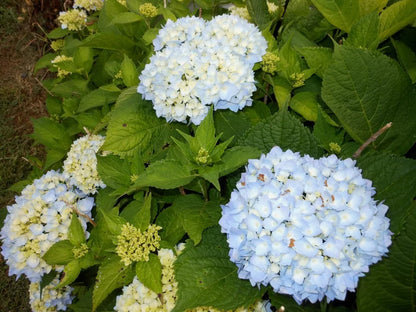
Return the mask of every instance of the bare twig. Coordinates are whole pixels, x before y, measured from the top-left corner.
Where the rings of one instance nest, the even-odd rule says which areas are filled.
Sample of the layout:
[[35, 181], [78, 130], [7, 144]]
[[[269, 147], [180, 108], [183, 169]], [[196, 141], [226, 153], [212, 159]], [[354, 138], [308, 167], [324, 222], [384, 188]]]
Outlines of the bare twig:
[[264, 99], [264, 104], [267, 104], [268, 96], [269, 89], [269, 85], [267, 82]]
[[164, 0], [164, 8], [167, 8], [167, 0]]
[[46, 91], [49, 95], [54, 96], [44, 85], [40, 82], [38, 78], [34, 77], [34, 78], [42, 88], [46, 90]]
[[202, 16], [202, 8], [199, 8], [199, 18], [203, 17]]
[[95, 227], [97, 226], [97, 223], [93, 220], [92, 219], [92, 218], [76, 209], [74, 205], [67, 202], [65, 202], [76, 214], [86, 219]]
[[184, 189], [182, 185], [181, 187], [180, 185], [179, 190], [181, 194], [181, 195], [185, 196], [186, 194], [185, 190]]
[[361, 145], [353, 155], [353, 158], [358, 158], [361, 154], [364, 149], [370, 144], [375, 141], [378, 137], [392, 126], [392, 122], [390, 122], [380, 129], [375, 133], [365, 142]]

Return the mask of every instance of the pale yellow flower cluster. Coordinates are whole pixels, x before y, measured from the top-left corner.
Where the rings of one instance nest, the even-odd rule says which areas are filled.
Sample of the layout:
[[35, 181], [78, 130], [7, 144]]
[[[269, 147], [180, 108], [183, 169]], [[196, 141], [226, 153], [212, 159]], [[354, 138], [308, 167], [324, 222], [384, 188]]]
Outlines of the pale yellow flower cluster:
[[87, 15], [85, 11], [76, 9], [72, 9], [65, 12], [60, 12], [58, 19], [58, 20], [61, 25], [62, 29], [67, 29], [71, 31], [77, 31], [83, 29], [86, 25], [87, 19]]
[[290, 75], [290, 78], [292, 82], [292, 86], [293, 88], [297, 88], [303, 86], [305, 81], [305, 77], [304, 73], [292, 73], [294, 74]]
[[55, 40], [51, 42], [51, 47], [54, 51], [58, 51], [62, 49], [64, 47], [65, 41], [62, 39], [57, 39], [59, 40]]
[[157, 16], [158, 12], [157, 8], [151, 3], [145, 3], [139, 6], [139, 13], [145, 17], [151, 18]]
[[82, 8], [88, 11], [92, 11], [99, 10], [103, 7], [103, 0], [75, 0], [74, 3], [73, 8]]
[[238, 7], [234, 5], [231, 5], [228, 9], [231, 15], [235, 15], [240, 17], [250, 22], [252, 21], [251, 17], [248, 11], [247, 7]]
[[83, 243], [78, 246], [74, 246], [72, 250], [74, 257], [78, 259], [84, 256], [88, 253], [88, 247], [86, 243]]
[[276, 55], [276, 54], [269, 52], [267, 52], [264, 56], [263, 54], [262, 64], [262, 68], [264, 72], [271, 73], [271, 74], [275, 73], [278, 69], [278, 64], [280, 60], [279, 56]]
[[123, 263], [127, 266], [133, 262], [140, 261], [148, 261], [150, 252], [154, 252], [160, 247], [159, 243], [161, 239], [157, 232], [162, 228], [154, 224], [149, 225], [149, 227], [142, 233], [140, 230], [129, 223], [127, 223], [122, 226], [121, 234], [117, 236], [117, 241], [116, 252], [120, 257]]

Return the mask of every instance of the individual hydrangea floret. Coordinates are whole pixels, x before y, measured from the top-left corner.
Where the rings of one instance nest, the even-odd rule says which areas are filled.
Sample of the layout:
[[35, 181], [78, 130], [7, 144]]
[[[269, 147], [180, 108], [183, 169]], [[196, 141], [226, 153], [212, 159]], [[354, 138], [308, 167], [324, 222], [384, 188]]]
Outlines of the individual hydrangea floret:
[[[16, 197], [16, 203], [7, 207], [8, 211], [0, 236], [2, 243], [2, 249], [1, 253], [9, 267], [9, 274], [18, 276], [25, 274], [31, 282], [39, 282], [44, 274], [49, 273], [52, 267], [41, 258], [54, 243], [67, 238], [73, 212], [77, 211], [81, 216], [91, 217], [91, 210], [94, 204], [94, 199], [71, 187], [67, 184], [62, 174], [55, 171], [50, 171], [23, 189], [21, 195]], [[84, 217], [78, 217], [85, 232], [87, 226]], [[60, 270], [56, 266], [54, 270]]]
[[67, 306], [71, 304], [73, 297], [70, 295], [74, 288], [67, 286], [56, 289], [55, 288], [59, 283], [59, 279], [55, 278], [50, 284], [46, 286], [41, 290], [40, 283], [31, 283], [29, 287], [29, 301], [31, 308], [32, 312], [50, 312], [65, 311], [67, 310]]
[[[162, 293], [159, 295], [146, 287], [135, 277], [133, 281], [130, 285], [123, 287], [123, 293], [117, 297], [116, 302], [115, 311], [122, 312], [140, 311], [141, 312], [171, 312], [176, 305], [178, 285], [174, 273], [174, 264], [178, 255], [182, 252], [185, 246], [184, 244], [180, 244], [175, 248], [175, 252], [169, 249], [162, 249], [158, 251], [158, 256], [160, 260], [162, 268], [162, 274], [161, 278], [162, 286]], [[269, 304], [260, 301], [246, 308], [239, 308], [235, 310], [226, 312], [271, 312]], [[211, 307], [200, 307], [186, 310], [186, 312], [224, 312]]]
[[151, 3], [145, 3], [139, 6], [139, 13], [145, 17], [151, 18], [156, 16], [158, 15], [158, 11], [156, 7]]
[[261, 61], [267, 47], [267, 43], [256, 26], [237, 16], [223, 15], [216, 17], [208, 22], [196, 17], [189, 17], [179, 18], [176, 22], [168, 21], [153, 42], [156, 52], [150, 59], [150, 63], [146, 65], [139, 78], [140, 82], [137, 90], [147, 100], [152, 100], [157, 117], [164, 117], [169, 121], [190, 122], [199, 125], [208, 113], [210, 104], [216, 109], [229, 109], [235, 112], [252, 104], [251, 96], [256, 89], [253, 68], [254, 63]]
[[328, 302], [335, 299], [344, 300], [347, 292], [355, 290], [359, 278], [368, 272], [370, 265], [379, 261], [388, 251], [392, 234], [389, 230], [389, 219], [385, 217], [388, 207], [382, 203], [376, 203], [372, 196], [376, 193], [370, 181], [363, 178], [360, 170], [351, 159], [340, 160], [334, 155], [315, 159], [307, 155], [302, 156], [289, 150], [284, 152], [279, 147], [275, 147], [266, 155], [262, 155], [260, 159], [250, 160], [228, 203], [222, 206], [222, 216], [220, 220], [222, 231], [227, 234], [227, 239], [230, 249], [230, 258], [238, 267], [238, 276], [243, 279], [249, 279], [252, 285], [271, 285], [275, 292], [292, 295], [299, 304], [305, 299], [315, 302], [326, 296]]
[[73, 8], [76, 9], [84, 9], [88, 11], [93, 11], [100, 10], [103, 6], [103, 0], [74, 0]]
[[161, 239], [157, 232], [162, 228], [153, 224], [149, 225], [147, 229], [143, 232], [129, 223], [127, 223], [122, 226], [121, 234], [117, 236], [117, 242], [116, 251], [123, 263], [127, 266], [133, 262], [138, 261], [148, 261], [150, 252], [156, 251], [159, 247], [159, 243]]
[[104, 136], [88, 134], [74, 141], [68, 154], [63, 166], [63, 174], [70, 184], [75, 186], [86, 194], [94, 194], [97, 192], [97, 188], [105, 188], [106, 186], [100, 178], [97, 169], [97, 161], [96, 154], [103, 144], [105, 140]]
[[61, 25], [62, 29], [67, 29], [71, 31], [78, 31], [82, 29], [86, 26], [87, 20], [87, 13], [83, 10], [74, 9], [63, 12], [60, 12], [59, 15], [58, 20]]

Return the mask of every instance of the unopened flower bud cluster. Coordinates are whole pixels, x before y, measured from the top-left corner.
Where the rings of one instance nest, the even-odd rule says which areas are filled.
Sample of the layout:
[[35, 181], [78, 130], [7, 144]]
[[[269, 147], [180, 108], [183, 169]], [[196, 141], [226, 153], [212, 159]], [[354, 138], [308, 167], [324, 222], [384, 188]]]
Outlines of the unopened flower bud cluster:
[[73, 142], [63, 166], [63, 174], [70, 184], [75, 186], [86, 194], [95, 194], [98, 188], [105, 188], [106, 186], [100, 178], [97, 169], [97, 161], [96, 154], [104, 142], [105, 138], [100, 135], [95, 135], [89, 134], [78, 139]]
[[54, 289], [59, 283], [59, 279], [55, 278], [51, 283], [43, 288], [41, 293], [41, 288], [40, 283], [31, 283], [29, 287], [29, 301], [31, 308], [32, 312], [50, 312], [65, 311], [67, 310], [67, 306], [71, 304], [73, 299], [71, 295], [72, 287], [66, 286], [58, 289]]
[[62, 78], [73, 73], [63, 68], [62, 64], [65, 63], [69, 62], [73, 62], [73, 57], [69, 57], [64, 55], [57, 55], [51, 62], [55, 68], [56, 67], [58, 70], [57, 76], [61, 78]]
[[156, 53], [150, 58], [150, 62], [141, 73], [138, 90], [147, 100], [151, 100], [158, 117], [163, 117], [170, 121], [187, 122], [188, 119], [198, 126], [208, 113], [210, 104], [216, 109], [229, 109], [235, 112], [252, 104], [251, 96], [256, 89], [254, 78], [253, 65], [257, 62], [261, 61], [267, 47], [267, 43], [256, 26], [239, 17], [230, 15], [223, 15], [214, 17], [210, 22], [196, 17], [179, 18], [176, 22], [169, 20], [159, 33], [153, 42]]
[[159, 244], [161, 239], [157, 232], [162, 228], [153, 224], [149, 225], [147, 229], [143, 232], [129, 223], [127, 223], [122, 225], [121, 234], [117, 236], [117, 242], [116, 251], [123, 263], [127, 266], [133, 262], [140, 261], [148, 261], [150, 252], [155, 252], [159, 248]]
[[[20, 196], [16, 196], [16, 203], [7, 207], [8, 211], [0, 236], [2, 240], [2, 249], [1, 253], [9, 267], [9, 274], [18, 276], [25, 274], [31, 282], [39, 282], [44, 274], [49, 273], [52, 267], [41, 258], [53, 244], [68, 237], [68, 230], [74, 209], [85, 215], [91, 216], [91, 210], [94, 204], [94, 199], [89, 197], [68, 185], [63, 175], [55, 171], [49, 171], [40, 178], [35, 180], [32, 184], [25, 187]], [[86, 221], [80, 217], [81, 224], [86, 231]], [[54, 270], [60, 270], [56, 266]]]
[[[169, 249], [162, 249], [157, 252], [162, 266], [162, 293], [159, 295], [146, 287], [135, 277], [131, 284], [123, 288], [123, 293], [117, 297], [116, 302], [115, 311], [120, 312], [141, 311], [139, 312], [170, 312], [175, 307], [177, 298], [176, 293], [177, 293], [178, 285], [174, 273], [174, 263], [177, 257], [184, 249], [184, 244], [181, 244], [176, 247], [175, 253]], [[266, 312], [270, 311], [263, 302], [258, 302], [246, 308], [239, 308], [235, 310], [226, 312]], [[223, 312], [219, 310], [211, 307], [197, 307], [199, 308], [189, 309], [185, 312], [203, 312], [207, 311], [214, 312]]]
[[361, 276], [368, 271], [370, 265], [379, 261], [388, 251], [392, 234], [389, 230], [389, 219], [385, 217], [388, 207], [382, 203], [377, 204], [372, 197], [375, 193], [371, 181], [363, 178], [360, 170], [352, 159], [340, 160], [334, 155], [317, 159], [300, 155], [289, 150], [284, 152], [278, 147], [274, 147], [270, 152], [259, 159], [250, 160], [228, 203], [222, 207], [222, 217], [220, 221], [222, 232], [227, 233], [231, 261], [238, 265], [238, 276], [243, 279], [249, 279], [252, 285], [271, 285], [275, 292], [292, 295], [298, 303], [306, 299], [314, 303], [326, 296], [328, 301], [336, 299], [344, 300], [347, 291], [354, 291]]

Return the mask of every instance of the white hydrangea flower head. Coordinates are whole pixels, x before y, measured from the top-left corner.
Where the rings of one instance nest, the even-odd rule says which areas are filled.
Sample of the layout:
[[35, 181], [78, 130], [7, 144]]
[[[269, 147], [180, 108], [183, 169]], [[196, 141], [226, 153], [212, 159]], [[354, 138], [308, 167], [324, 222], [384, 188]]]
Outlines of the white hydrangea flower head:
[[73, 7], [75, 9], [84, 9], [88, 11], [93, 11], [100, 10], [103, 6], [103, 0], [74, 0]]
[[[42, 257], [53, 244], [68, 237], [68, 231], [74, 209], [86, 216], [91, 217], [91, 210], [94, 204], [94, 199], [71, 187], [67, 184], [62, 174], [55, 171], [50, 171], [24, 188], [20, 196], [16, 196], [16, 203], [7, 207], [8, 211], [3, 227], [0, 232], [0, 238], [2, 242], [2, 248], [1, 253], [9, 267], [9, 274], [18, 276], [25, 274], [31, 282], [39, 282], [44, 274], [49, 273], [53, 267], [45, 262]], [[83, 217], [79, 217], [81, 224], [86, 232], [87, 224]], [[62, 266], [53, 268], [58, 271], [62, 270]]]
[[192, 122], [198, 126], [208, 113], [210, 104], [216, 109], [229, 109], [235, 112], [252, 104], [251, 96], [256, 89], [253, 68], [254, 63], [261, 61], [267, 47], [267, 43], [256, 26], [239, 17], [228, 15], [221, 15], [208, 22], [196, 17], [188, 17], [180, 18], [175, 22], [169, 20], [159, 33], [153, 42], [156, 52], [150, 59], [150, 63], [146, 65], [139, 78], [140, 82], [137, 91], [147, 100], [151, 100], [158, 117], [164, 117], [167, 121]]
[[63, 29], [67, 29], [71, 31], [78, 31], [86, 27], [87, 19], [87, 15], [86, 11], [78, 9], [72, 9], [67, 11], [61, 12], [59, 14], [58, 20], [61, 25], [62, 30]]
[[39, 282], [35, 283], [31, 283], [29, 287], [29, 301], [31, 308], [32, 312], [50, 312], [65, 311], [67, 310], [67, 306], [71, 304], [73, 299], [71, 295], [73, 288], [69, 286], [62, 287], [62, 288], [55, 289], [53, 288], [59, 284], [59, 279], [55, 278], [50, 284], [46, 286], [42, 289], [42, 293], [40, 292], [41, 288]]
[[371, 181], [363, 178], [360, 170], [351, 159], [340, 160], [334, 155], [315, 159], [307, 155], [302, 156], [289, 150], [284, 152], [278, 147], [274, 147], [270, 152], [259, 159], [250, 160], [228, 203], [222, 206], [222, 216], [219, 223], [226, 234], [230, 250], [230, 258], [238, 267], [238, 276], [243, 279], [249, 279], [252, 285], [271, 285], [275, 292], [292, 295], [299, 304], [306, 298], [313, 303], [326, 297], [328, 302], [335, 299], [344, 300], [347, 291], [354, 291], [361, 276], [368, 272], [370, 265], [377, 262], [386, 254], [391, 243], [390, 221], [385, 215], [389, 207], [381, 203], [376, 203], [372, 196], [376, 193]]
[[63, 165], [63, 177], [68, 180], [70, 185], [76, 186], [79, 189], [86, 194], [95, 194], [98, 188], [105, 188], [106, 186], [100, 178], [97, 169], [97, 161], [96, 154], [105, 141], [104, 137], [100, 135], [95, 135], [89, 134], [76, 140], [72, 143], [71, 148]]

